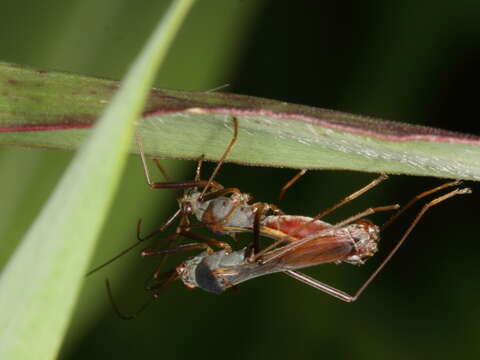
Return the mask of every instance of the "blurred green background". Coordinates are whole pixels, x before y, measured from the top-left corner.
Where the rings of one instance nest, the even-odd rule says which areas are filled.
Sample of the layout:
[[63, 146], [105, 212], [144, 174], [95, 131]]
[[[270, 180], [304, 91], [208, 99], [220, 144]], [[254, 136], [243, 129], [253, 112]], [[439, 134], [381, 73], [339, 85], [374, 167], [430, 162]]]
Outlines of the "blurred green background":
[[[105, 296], [104, 279], [110, 278], [117, 303], [126, 312], [134, 311], [149, 296], [142, 289], [157, 260], [140, 258], [135, 251], [87, 280], [60, 359], [148, 358], [243, 359], [268, 358], [279, 359], [325, 357], [337, 359], [384, 359], [469, 357], [480, 354], [480, 291], [478, 261], [479, 186], [471, 184], [475, 194], [450, 200], [429, 213], [391, 263], [355, 304], [345, 304], [280, 274], [245, 283], [238, 289], [219, 296], [198, 291], [188, 291], [177, 283], [135, 321], [119, 320]], [[480, 76], [480, 3], [476, 1], [344, 1], [204, 0], [197, 3], [156, 81], [158, 87], [191, 90], [206, 90], [229, 83], [228, 91], [292, 102], [479, 134], [480, 126], [475, 114]], [[45, 1], [3, 0], [0, 16], [0, 60], [43, 68], [119, 80], [170, 1], [84, 0]], [[4, 263], [56, 184], [73, 153], [63, 151], [13, 148], [0, 148], [0, 234], [0, 264]], [[136, 220], [142, 217], [146, 231], [160, 225], [176, 208], [175, 192], [148, 189], [138, 157], [131, 157], [109, 219], [103, 232], [92, 266], [103, 262], [134, 241]], [[315, 171], [304, 177], [287, 195], [281, 207], [289, 213], [313, 215], [368, 182], [374, 175], [339, 171]], [[221, 169], [218, 182], [252, 193], [260, 201], [274, 202], [279, 189], [295, 172], [291, 170], [226, 165]], [[396, 176], [328, 218], [333, 222], [371, 205], [404, 203], [414, 194], [444, 182], [437, 179]], [[413, 216], [413, 210], [385, 232], [380, 253], [364, 267], [324, 265], [310, 272], [320, 279], [352, 293], [394, 243]], [[169, 174], [177, 180], [192, 178], [192, 162], [164, 161]], [[183, 254], [169, 260], [172, 267], [188, 255]], [[380, 223], [386, 218], [378, 215], [371, 219]]]

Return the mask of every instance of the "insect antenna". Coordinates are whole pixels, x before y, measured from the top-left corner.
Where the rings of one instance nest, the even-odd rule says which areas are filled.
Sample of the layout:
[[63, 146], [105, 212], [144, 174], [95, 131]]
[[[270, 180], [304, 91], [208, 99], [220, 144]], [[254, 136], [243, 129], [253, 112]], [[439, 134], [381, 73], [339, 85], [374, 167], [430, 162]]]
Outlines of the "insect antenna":
[[158, 231], [153, 232], [145, 237], [143, 239], [140, 235], [140, 229], [142, 221], [140, 218], [137, 224], [137, 242], [136, 242], [125, 249], [110, 259], [98, 266], [94, 268], [87, 272], [85, 276], [87, 277], [95, 273], [125, 255], [145, 241], [148, 240], [154, 236], [157, 235]]
[[138, 241], [137, 242], [128, 247], [112, 258], [100, 265], [92, 269], [85, 274], [86, 278], [87, 277], [95, 273], [108, 265], [112, 263], [132, 250], [138, 246], [142, 242]]
[[85, 276], [89, 276], [105, 267], [115, 261], [129, 252], [144, 242], [149, 240], [165, 230], [181, 213], [181, 209], [179, 209], [160, 227], [156, 230], [144, 237], [141, 236], [141, 229], [142, 219], [139, 219], [137, 226], [137, 242], [136, 242], [130, 246], [123, 250], [118, 254], [102, 264], [98, 266], [87, 272]]

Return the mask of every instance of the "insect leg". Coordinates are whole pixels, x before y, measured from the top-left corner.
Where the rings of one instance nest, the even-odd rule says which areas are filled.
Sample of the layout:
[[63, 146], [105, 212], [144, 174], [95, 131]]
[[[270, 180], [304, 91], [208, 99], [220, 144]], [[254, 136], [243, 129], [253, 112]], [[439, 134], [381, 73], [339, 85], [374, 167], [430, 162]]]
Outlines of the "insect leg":
[[375, 270], [353, 295], [350, 295], [342, 291], [321, 282], [302, 273], [294, 271], [287, 271], [284, 273], [304, 283], [346, 302], [355, 302], [368, 286], [391, 259], [409, 235], [414, 228], [429, 209], [446, 200], [457, 195], [466, 194], [471, 193], [471, 189], [467, 188], [456, 189], [432, 200], [423, 206], [395, 246]]
[[194, 233], [189, 231], [182, 231], [180, 234], [185, 237], [198, 241], [202, 243], [209, 244], [209, 245], [224, 249], [227, 253], [231, 253], [232, 251], [231, 247], [228, 243], [221, 241], [216, 240], [212, 238]]
[[165, 287], [178, 278], [178, 273], [174, 270], [164, 274], [164, 279], [159, 283], [152, 286], [146, 289], [153, 292], [152, 297], [145, 302], [136, 310], [130, 314], [126, 314], [120, 310], [117, 303], [114, 299], [109, 280], [106, 280], [106, 286], [108, 295], [112, 306], [118, 317], [124, 320], [130, 320], [134, 319], [140, 315], [151, 303], [159, 297], [159, 294]]
[[161, 255], [178, 253], [197, 249], [204, 249], [208, 251], [213, 252], [213, 251], [207, 244], [203, 243], [189, 243], [187, 244], [183, 244], [173, 248], [171, 248], [160, 250], [152, 250], [148, 248], [142, 251], [141, 256], [157, 256]]
[[314, 287], [314, 288], [343, 301], [348, 302], [352, 302], [356, 300], [356, 297], [354, 297], [345, 292], [344, 292], [329, 285], [319, 281], [307, 275], [297, 271], [292, 270], [288, 270], [283, 273], [307, 285]]
[[171, 179], [167, 172], [161, 164], [159, 160], [160, 159], [154, 158], [153, 160], [155, 164], [161, 173], [164, 178], [169, 182], [171, 181]]
[[149, 291], [153, 292], [153, 297], [157, 298], [160, 292], [168, 285], [172, 282], [176, 280], [179, 276], [176, 270], [175, 269], [170, 271], [161, 273], [158, 271], [156, 271], [153, 277], [157, 283], [153, 285], [146, 287], [146, 290]]
[[199, 181], [201, 178], [201, 170], [205, 155], [203, 153], [199, 158], [197, 162], [197, 165], [195, 173], [195, 181]]
[[312, 218], [316, 220], [321, 218], [332, 212], [340, 207], [357, 198], [376, 186], [380, 183], [388, 178], [387, 174], [382, 174], [376, 178], [369, 183], [353, 193], [349, 195], [342, 200]]
[[[225, 242], [220, 241], [185, 230], [179, 229], [179, 231], [151, 245], [142, 251], [141, 256], [156, 256], [160, 255], [169, 254], [198, 249], [202, 248], [209, 252], [213, 252], [210, 246], [213, 246], [221, 248], [230, 253], [232, 250], [229, 244]], [[171, 241], [179, 236], [187, 237], [198, 242], [194, 243], [183, 244], [176, 247], [167, 249], [159, 250], [154, 250], [158, 246], [160, 242]]]
[[236, 117], [232, 116], [233, 130], [233, 134], [229, 144], [225, 150], [223, 154], [219, 160], [208, 181], [204, 187], [202, 192], [200, 196], [200, 199], [202, 199], [215, 178], [220, 168], [228, 155], [235, 144], [237, 140], [238, 134], [238, 121]]
[[146, 159], [141, 140], [137, 133], [136, 140], [144, 171], [147, 180], [147, 184], [152, 188], [159, 189], [159, 188], [166, 189], [171, 189], [199, 187], [205, 187], [208, 183], [207, 181], [199, 180], [180, 182], [156, 182], [152, 181]]
[[228, 194], [232, 194], [235, 193], [239, 194], [241, 193], [239, 189], [237, 188], [224, 188], [214, 191], [208, 193], [203, 196], [202, 201], [208, 201]]
[[299, 178], [303, 176], [307, 171], [307, 169], [302, 169], [283, 186], [280, 191], [278, 197], [278, 201], [279, 203], [282, 201], [287, 190], [288, 189], [299, 180]]
[[450, 187], [458, 185], [462, 182], [458, 180], [451, 182], [445, 183], [439, 186], [429, 190], [423, 192], [413, 197], [407, 204], [403, 206], [394, 214], [381, 226], [381, 230], [383, 230], [396, 220], [397, 218], [413, 205], [419, 200], [427, 196], [444, 189]]
[[354, 300], [356, 300], [366, 288], [390, 260], [404, 242], [414, 228], [429, 209], [438, 204], [448, 199], [457, 195], [466, 194], [470, 194], [472, 189], [466, 188], [462, 189], [456, 189], [443, 195], [436, 198], [425, 204], [416, 216], [403, 235], [394, 247], [376, 269], [362, 285], [357, 291], [354, 296]]
[[255, 254], [259, 253], [260, 249], [260, 230], [261, 224], [260, 226], [261, 217], [265, 211], [268, 204], [262, 203], [258, 203], [254, 205], [255, 209], [253, 227], [253, 240], [251, 244], [247, 248], [245, 254], [246, 258], [253, 262]]

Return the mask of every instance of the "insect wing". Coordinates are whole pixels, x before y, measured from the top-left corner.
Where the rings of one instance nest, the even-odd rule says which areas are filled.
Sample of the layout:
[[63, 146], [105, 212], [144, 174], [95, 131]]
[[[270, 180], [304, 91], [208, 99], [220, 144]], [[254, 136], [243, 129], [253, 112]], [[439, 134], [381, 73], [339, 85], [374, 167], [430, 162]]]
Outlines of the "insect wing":
[[317, 236], [312, 236], [306, 241], [293, 242], [284, 246], [268, 252], [260, 259], [267, 264], [271, 260], [275, 263], [279, 264], [282, 268], [291, 269], [297, 269], [316, 265], [324, 263], [342, 261], [352, 254], [355, 249], [354, 244], [348, 232], [344, 229], [340, 229], [331, 234], [320, 234]]

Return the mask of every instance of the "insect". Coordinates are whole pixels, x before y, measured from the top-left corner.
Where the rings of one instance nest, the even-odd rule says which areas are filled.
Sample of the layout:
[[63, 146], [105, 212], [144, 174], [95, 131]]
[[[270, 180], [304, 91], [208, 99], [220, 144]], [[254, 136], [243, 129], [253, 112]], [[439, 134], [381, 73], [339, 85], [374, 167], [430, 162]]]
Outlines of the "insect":
[[[282, 272], [304, 283], [346, 302], [356, 301], [361, 294], [390, 260], [420, 220], [430, 208], [456, 195], [472, 193], [469, 188], [457, 188], [425, 204], [395, 246], [381, 263], [353, 295], [349, 294], [295, 270], [326, 263], [339, 263], [343, 262], [360, 265], [377, 252], [377, 246], [380, 236], [380, 228], [362, 217], [378, 212], [397, 209], [398, 205], [370, 208], [337, 224], [332, 225], [315, 218], [301, 216], [277, 215], [267, 217], [261, 222], [260, 233], [279, 241], [256, 254], [252, 261], [246, 254], [246, 248], [230, 253], [223, 250], [211, 253], [204, 252], [177, 266], [174, 278], [180, 278], [187, 287], [192, 288], [198, 287], [209, 292], [220, 293], [238, 284], [256, 277], [278, 272]], [[424, 192], [416, 196], [393, 216], [392, 220], [421, 198], [448, 187], [458, 185], [460, 181], [455, 181]]]

